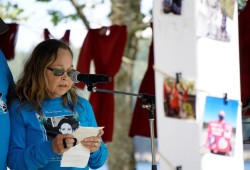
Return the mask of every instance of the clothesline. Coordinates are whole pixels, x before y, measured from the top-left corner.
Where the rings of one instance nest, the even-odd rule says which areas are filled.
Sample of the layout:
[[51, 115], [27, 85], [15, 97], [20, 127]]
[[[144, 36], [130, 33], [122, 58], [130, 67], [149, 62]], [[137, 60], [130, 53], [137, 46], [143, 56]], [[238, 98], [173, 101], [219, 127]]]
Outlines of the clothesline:
[[134, 65], [148, 66], [146, 65], [149, 63], [142, 61], [132, 60], [125, 56], [123, 56], [122, 59], [123, 62], [127, 64]]
[[[172, 77], [170, 75], [166, 73], [162, 70], [161, 69], [154, 66], [153, 65], [153, 69], [164, 77]], [[195, 88], [197, 92], [201, 92], [207, 94], [205, 95], [216, 96], [219, 94], [216, 95], [215, 93], [213, 94], [207, 90], [198, 88], [197, 87]], [[243, 106], [242, 105], [241, 99], [236, 99], [240, 102], [239, 103], [238, 102], [239, 106]], [[225, 94], [221, 94], [222, 97], [225, 97], [223, 95]], [[172, 76], [174, 80], [175, 77]], [[182, 79], [183, 81], [183, 78]]]

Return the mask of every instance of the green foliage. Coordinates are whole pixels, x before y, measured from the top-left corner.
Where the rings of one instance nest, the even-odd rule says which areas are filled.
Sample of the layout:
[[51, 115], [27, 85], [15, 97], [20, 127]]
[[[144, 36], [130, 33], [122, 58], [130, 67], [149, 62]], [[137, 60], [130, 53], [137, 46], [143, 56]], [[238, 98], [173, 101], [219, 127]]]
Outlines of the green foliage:
[[[103, 0], [93, 1], [91, 6], [86, 7], [86, 2], [84, 1], [82, 1], [68, 0], [72, 5], [73, 8], [75, 8], [76, 13], [67, 15], [64, 15], [63, 10], [64, 9], [58, 10], [49, 10], [48, 13], [51, 17], [51, 21], [55, 26], [59, 24], [60, 22], [64, 21], [66, 22], [70, 20], [76, 21], [78, 19], [82, 20], [87, 29], [89, 28], [89, 22], [83, 11], [87, 8], [92, 9], [96, 8], [99, 5], [101, 5], [105, 3], [105, 1]], [[35, 0], [38, 2], [45, 3], [49, 3], [56, 0]], [[61, 1], [57, 0], [58, 2], [59, 3]]]
[[238, 0], [238, 8], [239, 12], [243, 10], [244, 10], [245, 7], [247, 3], [247, 0]]
[[64, 15], [61, 11], [53, 10], [49, 10], [48, 13], [52, 18], [51, 17], [51, 21], [55, 26], [58, 25], [61, 21], [65, 20], [66, 21], [69, 19], [75, 21], [80, 17], [76, 14], [66, 15]]
[[0, 17], [3, 19], [10, 19], [12, 21], [18, 21], [25, 20], [29, 17], [22, 17], [22, 15], [24, 11], [23, 9], [19, 8], [20, 7], [16, 4], [13, 4], [9, 2], [6, 4], [0, 4]]

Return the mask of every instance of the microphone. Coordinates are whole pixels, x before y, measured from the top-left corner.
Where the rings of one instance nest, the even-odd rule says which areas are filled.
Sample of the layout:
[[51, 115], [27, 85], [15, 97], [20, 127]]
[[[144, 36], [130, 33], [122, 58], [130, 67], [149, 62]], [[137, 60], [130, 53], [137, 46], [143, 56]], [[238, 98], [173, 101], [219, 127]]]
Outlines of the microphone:
[[71, 80], [75, 83], [77, 83], [82, 82], [86, 84], [93, 83], [93, 84], [97, 83], [101, 83], [110, 82], [112, 81], [112, 77], [106, 76], [108, 75], [98, 74], [83, 74], [77, 71], [74, 71], [72, 75], [71, 76]]

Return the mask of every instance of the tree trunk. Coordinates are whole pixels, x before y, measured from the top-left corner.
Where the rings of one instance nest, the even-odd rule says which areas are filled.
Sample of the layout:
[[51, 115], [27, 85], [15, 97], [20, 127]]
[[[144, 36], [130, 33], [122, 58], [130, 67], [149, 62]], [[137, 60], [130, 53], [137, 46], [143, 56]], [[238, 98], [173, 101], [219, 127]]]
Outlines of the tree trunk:
[[[107, 144], [109, 151], [109, 155], [108, 162], [109, 170], [135, 170], [136, 160], [135, 162], [134, 151], [133, 138], [128, 136], [131, 122], [131, 116], [133, 111], [132, 100], [133, 96], [123, 95], [115, 95], [115, 118], [113, 142]], [[128, 30], [128, 36], [127, 43], [124, 56], [134, 61], [137, 51], [138, 38], [135, 35], [137, 30], [139, 30], [141, 19], [142, 17], [140, 13], [140, 1], [129, 0], [112, 0], [112, 11], [110, 16], [112, 23], [118, 25], [126, 25]], [[119, 91], [127, 92], [131, 93], [132, 91], [133, 64], [130, 64], [123, 62], [119, 71], [115, 78], [115, 89]]]
[[[132, 138], [129, 137], [128, 134], [130, 126], [131, 112], [132, 112], [131, 105], [131, 96], [119, 94], [115, 96], [115, 116], [114, 129], [113, 140], [112, 142], [107, 144], [109, 151], [109, 155], [108, 162], [109, 170], [134, 170], [135, 168], [134, 147]], [[116, 90], [120, 91], [129, 92], [131, 91], [130, 78], [130, 73], [126, 70], [131, 70], [131, 65], [128, 65], [123, 63], [121, 68], [115, 80], [116, 88]], [[121, 86], [120, 83], [124, 83]]]

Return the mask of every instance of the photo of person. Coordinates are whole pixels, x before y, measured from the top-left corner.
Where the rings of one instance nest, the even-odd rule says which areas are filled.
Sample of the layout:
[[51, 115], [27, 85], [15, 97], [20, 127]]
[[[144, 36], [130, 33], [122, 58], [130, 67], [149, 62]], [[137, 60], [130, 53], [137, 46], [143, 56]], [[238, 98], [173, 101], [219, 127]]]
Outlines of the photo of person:
[[182, 0], [163, 0], [162, 5], [163, 9], [163, 13], [168, 14], [168, 13], [172, 13], [178, 15], [180, 15], [181, 14]]
[[[202, 0], [199, 8], [198, 25], [199, 25], [197, 30], [198, 36], [205, 36], [211, 39], [217, 40], [220, 41], [229, 42], [231, 38], [231, 26], [233, 19], [235, 1], [233, 0]], [[205, 23], [206, 27], [200, 26], [204, 25]], [[205, 35], [200, 35], [200, 34], [204, 34]]]
[[180, 75], [176, 76], [179, 78], [175, 79], [171, 77], [166, 77], [164, 83], [164, 102], [165, 116], [170, 117], [181, 119], [195, 119], [195, 95], [194, 82], [192, 81], [188, 81], [180, 80]]
[[67, 122], [65, 122], [61, 124], [59, 129], [59, 133], [60, 132], [63, 134], [73, 134], [73, 130], [71, 125]]
[[65, 116], [51, 117], [47, 117], [43, 119], [47, 119], [42, 123], [42, 119], [38, 114], [38, 119], [39, 119], [41, 123], [43, 124], [46, 131], [46, 135], [48, 139], [54, 139], [57, 134], [73, 134], [74, 131], [79, 127], [79, 123], [75, 120], [73, 116]]
[[74, 119], [66, 118], [62, 118], [59, 122], [57, 126], [57, 128], [59, 132], [59, 133], [64, 134], [73, 134], [74, 131], [79, 127], [78, 123], [73, 120]]
[[238, 106], [238, 102], [237, 100], [233, 100], [225, 101], [225, 99], [216, 97], [207, 96], [206, 99], [204, 111], [204, 117], [203, 128], [202, 139], [204, 142], [204, 146], [202, 149], [202, 153], [210, 153], [219, 155], [232, 156], [233, 156], [234, 152], [234, 143], [236, 131], [236, 122]]

